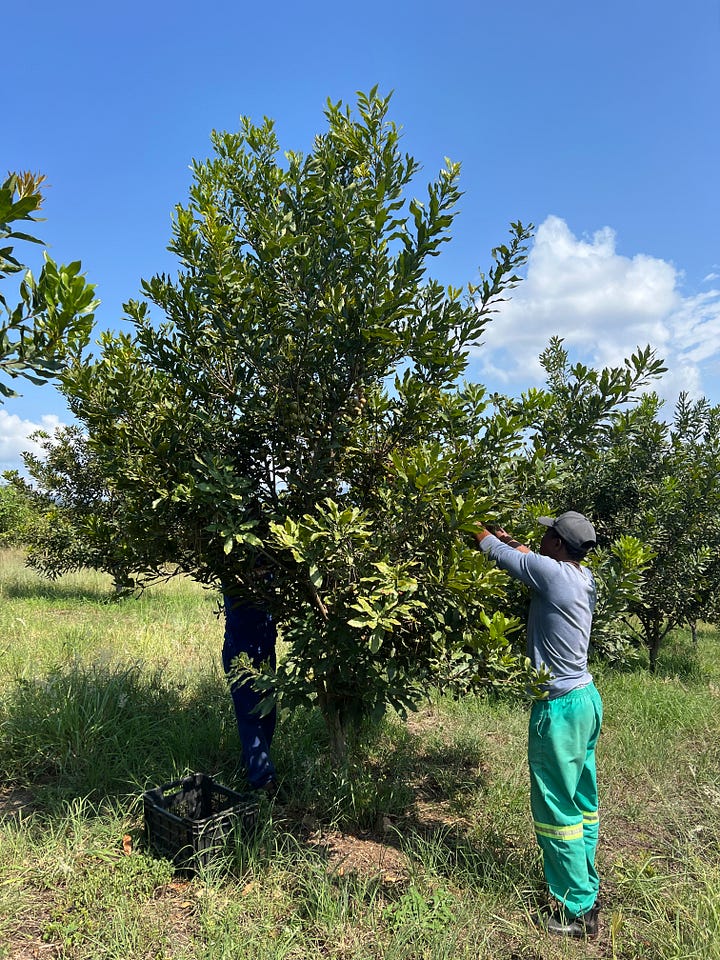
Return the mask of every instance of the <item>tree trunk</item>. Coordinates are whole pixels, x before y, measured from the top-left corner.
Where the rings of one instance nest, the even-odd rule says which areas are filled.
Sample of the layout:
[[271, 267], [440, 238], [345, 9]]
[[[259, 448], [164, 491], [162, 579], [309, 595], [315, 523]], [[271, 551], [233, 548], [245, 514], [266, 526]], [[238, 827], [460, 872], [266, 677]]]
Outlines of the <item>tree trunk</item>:
[[653, 639], [650, 645], [649, 650], [650, 659], [649, 664], [651, 673], [655, 673], [657, 669], [657, 660], [659, 652], [660, 642], [660, 638], [658, 637]]
[[649, 625], [648, 638], [649, 644], [650, 672], [655, 673], [657, 669], [657, 662], [662, 638], [662, 634], [659, 621], [652, 621]]
[[329, 735], [331, 749], [335, 765], [338, 769], [344, 766], [347, 762], [347, 735], [340, 712], [334, 709], [329, 714], [325, 716], [325, 720]]
[[342, 768], [347, 762], [347, 731], [342, 711], [338, 707], [337, 701], [327, 690], [325, 684], [319, 684], [318, 689], [318, 702], [328, 733], [331, 752], [334, 766], [338, 769]]

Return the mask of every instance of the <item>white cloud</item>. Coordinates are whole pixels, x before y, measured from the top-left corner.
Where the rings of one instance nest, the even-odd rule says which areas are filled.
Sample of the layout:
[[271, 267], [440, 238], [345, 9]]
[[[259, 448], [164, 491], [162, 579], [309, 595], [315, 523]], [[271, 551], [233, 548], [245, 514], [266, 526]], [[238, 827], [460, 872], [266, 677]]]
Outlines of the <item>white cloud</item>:
[[683, 299], [671, 318], [674, 334], [674, 345], [681, 360], [699, 364], [713, 358], [717, 359], [720, 354], [720, 290], [714, 289], [705, 293]]
[[713, 289], [693, 296], [683, 296], [679, 286], [683, 276], [670, 262], [640, 254], [630, 257], [617, 254], [614, 231], [606, 226], [588, 239], [578, 239], [563, 220], [552, 215], [539, 226], [528, 260], [527, 277], [489, 325], [475, 359], [483, 374], [502, 381], [513, 391], [543, 382], [544, 375], [537, 358], [553, 335], [563, 338], [571, 359], [602, 366], [619, 364], [639, 347], [650, 344], [670, 369], [656, 389], [670, 399], [683, 388], [696, 395], [718, 388], [709, 370], [720, 361], [720, 290]]
[[0, 470], [22, 469], [21, 453], [25, 452], [42, 453], [40, 446], [29, 439], [30, 435], [39, 430], [52, 434], [62, 423], [56, 415], [46, 415], [41, 417], [39, 423], [23, 419], [0, 408]]

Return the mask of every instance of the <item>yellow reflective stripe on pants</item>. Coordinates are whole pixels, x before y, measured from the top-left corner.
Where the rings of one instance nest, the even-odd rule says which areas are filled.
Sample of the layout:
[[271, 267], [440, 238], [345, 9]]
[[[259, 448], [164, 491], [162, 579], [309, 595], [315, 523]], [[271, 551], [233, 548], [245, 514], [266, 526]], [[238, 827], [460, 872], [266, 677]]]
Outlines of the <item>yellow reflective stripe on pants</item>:
[[541, 823], [534, 821], [535, 830], [538, 837], [546, 837], [553, 840], [569, 842], [583, 839], [583, 820], [578, 823], [564, 826], [553, 824]]
[[583, 812], [583, 823], [588, 825], [595, 824], [599, 823], [599, 814], [597, 810], [592, 812]]

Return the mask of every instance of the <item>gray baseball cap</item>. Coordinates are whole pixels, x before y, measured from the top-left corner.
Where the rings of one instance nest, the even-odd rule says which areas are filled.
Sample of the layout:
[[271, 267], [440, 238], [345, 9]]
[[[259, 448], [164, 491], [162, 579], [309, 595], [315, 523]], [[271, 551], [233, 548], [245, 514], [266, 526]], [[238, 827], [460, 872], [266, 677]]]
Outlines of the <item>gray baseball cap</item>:
[[588, 550], [597, 544], [595, 529], [589, 520], [583, 515], [574, 511], [568, 511], [554, 518], [544, 516], [537, 519], [539, 523], [554, 529], [561, 538], [572, 548], [578, 550]]

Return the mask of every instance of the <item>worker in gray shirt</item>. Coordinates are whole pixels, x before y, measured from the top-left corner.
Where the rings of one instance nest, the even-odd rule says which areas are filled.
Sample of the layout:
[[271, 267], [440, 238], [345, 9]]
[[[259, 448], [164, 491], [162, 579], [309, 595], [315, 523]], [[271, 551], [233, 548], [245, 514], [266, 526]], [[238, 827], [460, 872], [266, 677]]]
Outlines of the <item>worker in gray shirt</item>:
[[527, 627], [527, 651], [534, 668], [546, 667], [552, 673], [541, 698], [533, 703], [530, 718], [528, 748], [531, 788], [531, 807], [537, 839], [542, 850], [545, 878], [557, 906], [542, 912], [539, 921], [554, 935], [580, 938], [597, 936], [599, 879], [594, 865], [598, 837], [598, 802], [595, 749], [602, 721], [602, 702], [586, 664], [597, 589], [591, 572], [580, 562], [596, 543], [595, 529], [583, 515], [570, 510], [556, 518], [542, 517], [538, 521], [548, 527], [537, 554], [511, 538], [504, 530], [481, 529], [475, 534], [480, 548], [500, 567], [532, 590]]

